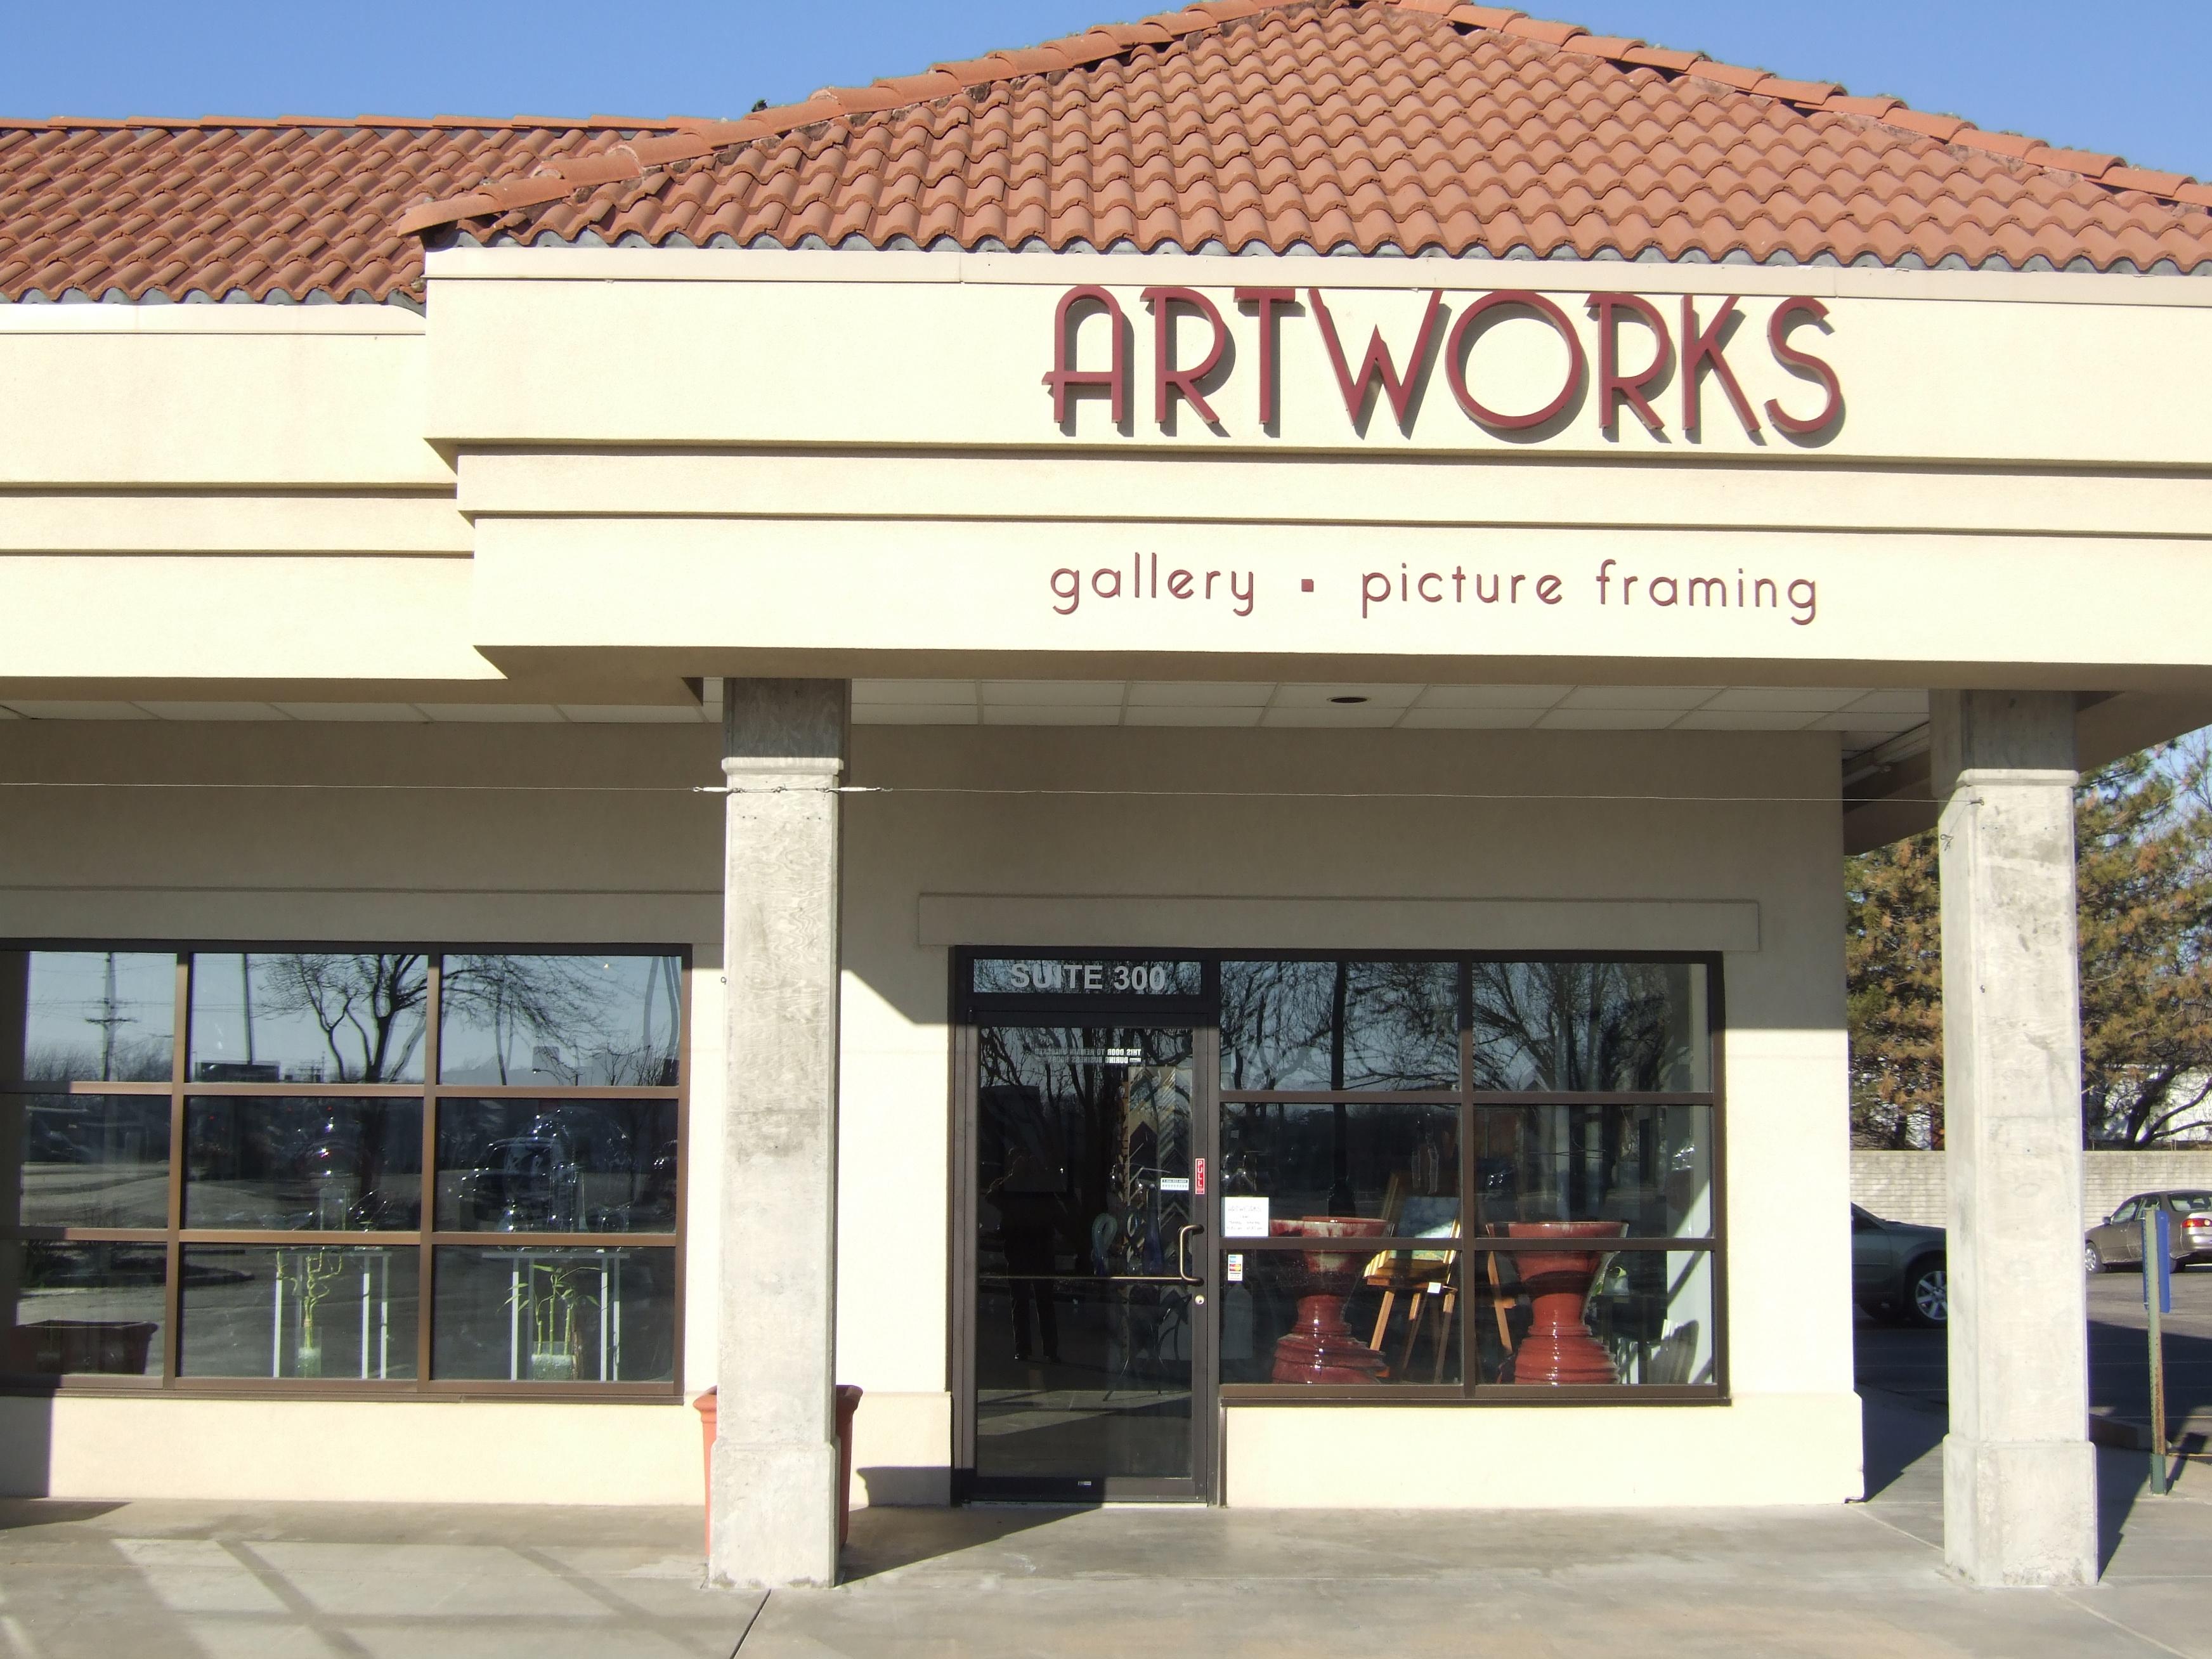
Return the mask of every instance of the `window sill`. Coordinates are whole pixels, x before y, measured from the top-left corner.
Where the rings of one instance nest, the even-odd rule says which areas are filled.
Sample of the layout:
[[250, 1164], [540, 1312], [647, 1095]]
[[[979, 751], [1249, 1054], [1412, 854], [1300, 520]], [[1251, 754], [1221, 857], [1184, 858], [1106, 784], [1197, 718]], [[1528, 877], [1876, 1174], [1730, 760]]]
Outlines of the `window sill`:
[[1487, 1385], [1472, 1392], [1451, 1387], [1334, 1387], [1259, 1384], [1222, 1384], [1218, 1394], [1224, 1407], [1348, 1406], [1371, 1408], [1395, 1407], [1546, 1407], [1726, 1406], [1731, 1403], [1726, 1390], [1709, 1386]]

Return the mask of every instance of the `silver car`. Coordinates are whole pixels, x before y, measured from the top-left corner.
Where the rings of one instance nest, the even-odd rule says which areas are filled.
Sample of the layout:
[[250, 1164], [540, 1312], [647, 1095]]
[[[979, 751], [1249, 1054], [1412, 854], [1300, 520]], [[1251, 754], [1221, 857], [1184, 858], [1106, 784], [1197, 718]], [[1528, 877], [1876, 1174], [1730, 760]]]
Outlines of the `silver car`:
[[2084, 1246], [2084, 1265], [2091, 1274], [2119, 1267], [2142, 1265], [2142, 1217], [2155, 1208], [2163, 1207], [2169, 1216], [2171, 1260], [2178, 1268], [2194, 1263], [2212, 1263], [2212, 1191], [2188, 1189], [2152, 1192], [2130, 1197], [2101, 1223], [2087, 1230]]

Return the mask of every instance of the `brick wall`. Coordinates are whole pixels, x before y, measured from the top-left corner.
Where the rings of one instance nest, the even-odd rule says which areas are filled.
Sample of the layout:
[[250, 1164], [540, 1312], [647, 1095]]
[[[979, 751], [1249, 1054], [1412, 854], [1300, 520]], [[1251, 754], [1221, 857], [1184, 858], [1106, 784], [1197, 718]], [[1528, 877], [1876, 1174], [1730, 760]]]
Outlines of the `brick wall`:
[[[1942, 1152], [1854, 1150], [1851, 1155], [1852, 1200], [1879, 1217], [1941, 1226], [1946, 1222], [1947, 1190], [1944, 1156]], [[2212, 1188], [2212, 1149], [2170, 1152], [2089, 1152], [2085, 1154], [2084, 1227], [2103, 1219], [2126, 1198], [2139, 1192], [2171, 1188]]]

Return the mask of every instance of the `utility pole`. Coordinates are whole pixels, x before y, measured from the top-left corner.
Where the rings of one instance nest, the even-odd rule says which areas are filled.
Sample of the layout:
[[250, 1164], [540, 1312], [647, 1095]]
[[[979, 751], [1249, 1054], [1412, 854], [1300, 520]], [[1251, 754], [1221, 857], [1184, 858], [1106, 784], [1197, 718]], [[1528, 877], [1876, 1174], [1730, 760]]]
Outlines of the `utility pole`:
[[2148, 1342], [2151, 1449], [2151, 1492], [2160, 1496], [2168, 1493], [2168, 1457], [2163, 1367], [2162, 1315], [2172, 1310], [2171, 1218], [2162, 1200], [2154, 1202], [2142, 1218], [2144, 1292]]
[[105, 956], [103, 994], [100, 1014], [87, 1020], [100, 1029], [101, 1060], [100, 1079], [105, 1081], [113, 1079], [113, 1058], [117, 1028], [128, 1020], [119, 1011], [117, 982], [116, 952], [109, 951]]
[[[240, 957], [245, 1063], [249, 1068], [255, 1063], [256, 1057], [253, 1024], [253, 999], [250, 955], [242, 951]], [[252, 1076], [250, 1069], [246, 1074]]]

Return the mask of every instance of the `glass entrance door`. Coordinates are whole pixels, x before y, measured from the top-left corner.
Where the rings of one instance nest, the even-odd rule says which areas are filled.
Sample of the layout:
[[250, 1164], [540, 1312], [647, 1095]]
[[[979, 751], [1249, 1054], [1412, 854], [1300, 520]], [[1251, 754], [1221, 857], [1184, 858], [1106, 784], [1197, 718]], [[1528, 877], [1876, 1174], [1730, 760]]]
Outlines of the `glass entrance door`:
[[1211, 1369], [1206, 1288], [1211, 1252], [1204, 1235], [1194, 1028], [1113, 1024], [981, 1023], [975, 1027], [976, 1087], [973, 1142], [972, 1495], [1076, 1499], [1204, 1498], [1212, 1412], [1194, 1404]]

